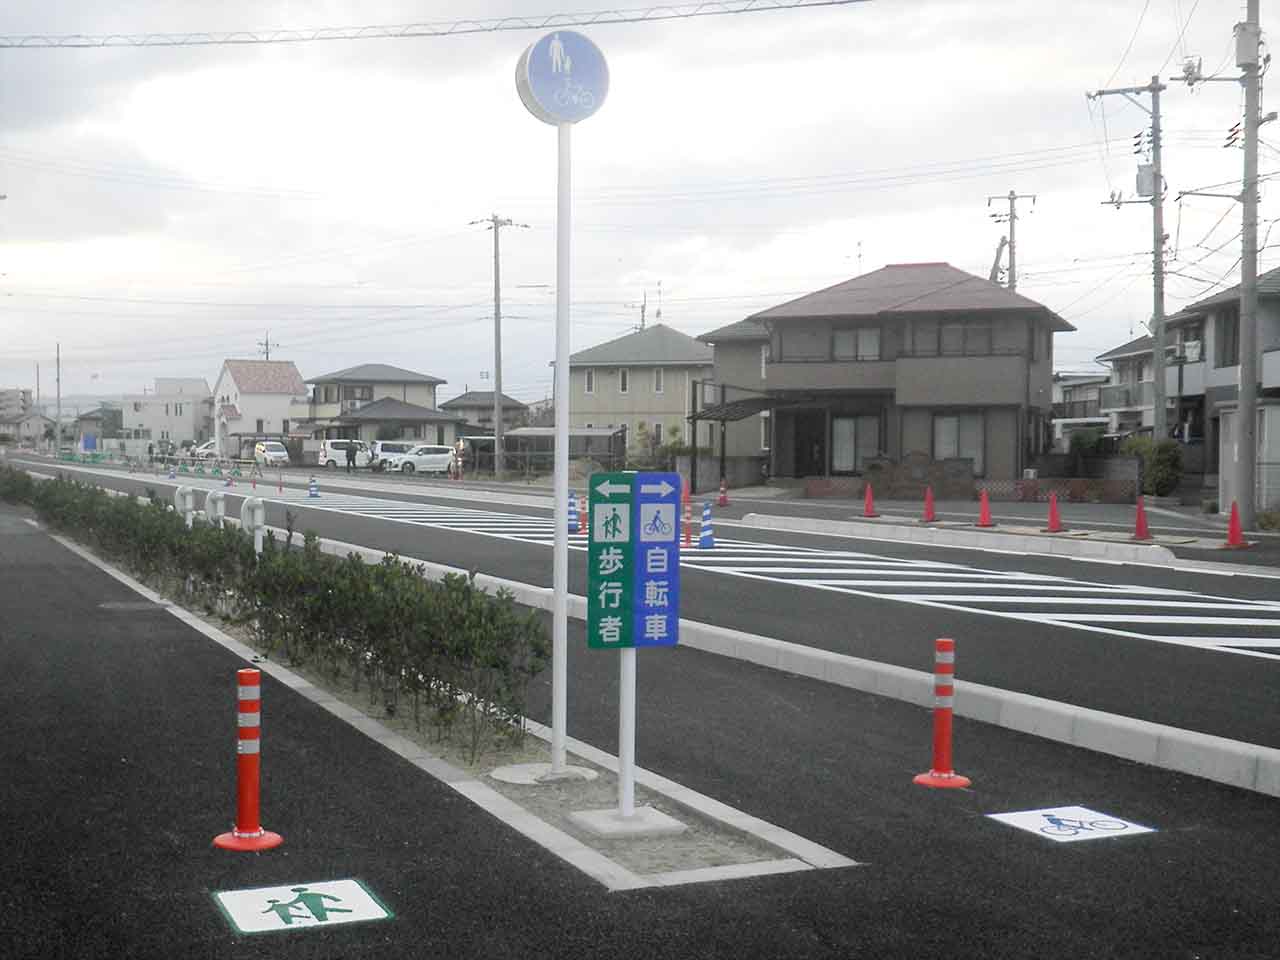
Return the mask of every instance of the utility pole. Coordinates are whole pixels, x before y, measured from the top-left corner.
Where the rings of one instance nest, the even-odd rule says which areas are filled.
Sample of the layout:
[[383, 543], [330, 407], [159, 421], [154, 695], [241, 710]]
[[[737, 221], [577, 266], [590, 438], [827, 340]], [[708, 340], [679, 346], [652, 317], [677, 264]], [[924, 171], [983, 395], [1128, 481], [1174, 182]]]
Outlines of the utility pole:
[[281, 345], [270, 341], [269, 330], [264, 332], [264, 340], [256, 342], [259, 348], [259, 352], [264, 354], [264, 360], [270, 361], [270, 354], [272, 347], [278, 347]]
[[[1236, 64], [1243, 71], [1239, 77], [1204, 77], [1199, 60], [1189, 60], [1184, 67], [1182, 79], [1190, 86], [1204, 82], [1238, 82], [1244, 87], [1244, 155], [1241, 193], [1236, 195], [1187, 190], [1184, 195], [1216, 196], [1239, 201], [1242, 206], [1242, 241], [1238, 344], [1239, 352], [1238, 404], [1236, 413], [1234, 489], [1242, 528], [1247, 530], [1256, 527], [1257, 417], [1258, 367], [1257, 279], [1258, 128], [1261, 124], [1276, 119], [1276, 112], [1260, 117], [1260, 69], [1270, 58], [1260, 61], [1261, 34], [1259, 0], [1247, 0], [1246, 20], [1235, 25]], [[1238, 122], [1232, 129], [1227, 146], [1233, 145], [1240, 127]]]
[[61, 394], [60, 385], [61, 381], [60, 372], [60, 343], [58, 343], [56, 349], [56, 414], [55, 431], [55, 457], [59, 456], [61, 452], [61, 442], [62, 438], [61, 431], [62, 426], [61, 419]]
[[1237, 67], [1242, 67], [1245, 105], [1244, 150], [1242, 193], [1242, 231], [1241, 298], [1239, 314], [1239, 345], [1240, 375], [1238, 392], [1236, 493], [1242, 528], [1250, 531], [1256, 527], [1257, 394], [1258, 386], [1257, 311], [1257, 236], [1259, 89], [1260, 0], [1248, 0], [1246, 20], [1235, 27]]
[[487, 223], [493, 234], [494, 320], [494, 365], [493, 376], [494, 398], [494, 480], [502, 480], [504, 462], [502, 409], [501, 311], [500, 254], [500, 230], [504, 227], [516, 227], [528, 229], [530, 225], [514, 223], [511, 219], [501, 218], [495, 213], [489, 217], [474, 221], [470, 225]]
[[[1150, 200], [1122, 201], [1117, 193], [1107, 202], [1117, 206], [1129, 202], [1149, 202], [1153, 211], [1153, 314], [1150, 328], [1153, 340], [1153, 381], [1152, 386], [1153, 416], [1152, 420], [1153, 440], [1158, 443], [1166, 438], [1166, 376], [1164, 294], [1164, 248], [1166, 239], [1163, 222], [1164, 182], [1162, 172], [1162, 144], [1160, 94], [1166, 88], [1157, 76], [1152, 76], [1150, 84], [1140, 87], [1104, 89], [1086, 95], [1090, 100], [1109, 95], [1121, 95], [1151, 116], [1151, 169]], [[1133, 95], [1146, 93], [1151, 96], [1151, 105], [1149, 109]]]
[[1037, 195], [1018, 195], [1015, 190], [1010, 190], [1007, 196], [987, 196], [987, 204], [989, 208], [992, 201], [1004, 199], [1008, 201], [1009, 208], [1007, 214], [1002, 213], [989, 215], [997, 222], [1007, 222], [1009, 226], [1008, 241], [1007, 240], [1009, 265], [1008, 270], [1007, 289], [1011, 292], [1015, 292], [1017, 279], [1016, 266], [1016, 223], [1018, 218], [1016, 207], [1017, 199], [1031, 199], [1033, 208]]

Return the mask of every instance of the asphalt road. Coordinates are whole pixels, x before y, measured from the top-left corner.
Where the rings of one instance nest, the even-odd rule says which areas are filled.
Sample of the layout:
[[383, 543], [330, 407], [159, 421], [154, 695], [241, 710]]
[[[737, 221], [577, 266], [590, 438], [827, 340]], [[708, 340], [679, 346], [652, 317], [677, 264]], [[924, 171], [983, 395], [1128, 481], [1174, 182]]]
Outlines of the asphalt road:
[[[647, 651], [640, 661], [638, 761], [646, 767], [847, 854], [864, 867], [612, 895], [271, 678], [264, 678], [264, 823], [286, 836], [285, 846], [264, 855], [235, 855], [209, 846], [231, 817], [234, 656], [160, 610], [105, 610], [140, 598], [0, 507], [0, 651], [23, 695], [0, 699], [6, 737], [0, 747], [0, 798], [9, 823], [7, 869], [0, 874], [0, 943], [12, 958], [339, 957], [775, 958], [779, 957], [1240, 958], [1273, 956], [1280, 923], [1274, 910], [1275, 800], [974, 723], [957, 722], [957, 767], [975, 780], [971, 791], [927, 791], [909, 781], [927, 762], [927, 711], [690, 650]], [[255, 938], [236, 937], [211, 904], [211, 891], [347, 877], [361, 877], [396, 913], [392, 921]], [[571, 644], [570, 734], [612, 750], [616, 728], [615, 657], [587, 651], [575, 627]], [[995, 822], [984, 814], [1076, 804], [1157, 829], [1155, 833], [1060, 844]], [[545, 685], [532, 712], [546, 717]]]
[[[930, 643], [937, 635], [957, 638], [959, 677], [966, 680], [1267, 746], [1280, 746], [1280, 716], [1274, 708], [1280, 663], [1273, 645], [1254, 655], [1097, 631], [1099, 625], [1013, 618], [1000, 613], [1040, 617], [1042, 612], [999, 600], [985, 610], [926, 602], [904, 602], [902, 588], [884, 585], [875, 595], [809, 587], [795, 581], [686, 568], [682, 592], [683, 617], [925, 671], [931, 669]], [[1210, 595], [1204, 602], [1230, 609], [1190, 610], [1189, 617], [1229, 622], [1195, 624], [1201, 638], [1276, 635], [1275, 628], [1230, 622], [1239, 619], [1275, 619], [1276, 611], [1231, 603], [1252, 600], [1274, 604], [1280, 592], [1278, 581], [1239, 576], [1206, 576], [1193, 571], [1134, 565], [1106, 565], [1059, 559], [734, 529], [731, 535], [744, 541], [780, 543], [833, 551], [865, 551], [866, 555], [914, 564], [961, 564], [978, 571], [973, 576], [996, 584], [998, 575], [1054, 577], [1040, 593], [1076, 598], [1069, 590], [1125, 588], [1190, 591]], [[358, 515], [293, 499], [286, 505], [268, 500], [268, 523], [284, 527], [287, 511], [295, 515], [298, 530], [313, 529], [320, 535], [549, 587], [551, 550], [541, 543], [459, 532], [464, 529]], [[171, 488], [168, 482], [111, 476], [102, 481], [120, 489]], [[585, 556], [571, 550], [571, 590], [585, 590]], [[423, 500], [418, 505], [448, 514], [476, 505]], [[1141, 625], [1153, 636], [1192, 629], [1182, 623]], [[509, 516], [546, 517], [545, 509], [501, 507]], [[1129, 616], [1124, 606], [1110, 605], [1094, 616]], [[1145, 617], [1163, 601], [1154, 594], [1142, 610]], [[228, 490], [228, 514], [237, 513], [240, 503]], [[317, 503], [336, 505], [340, 498], [326, 492]]]

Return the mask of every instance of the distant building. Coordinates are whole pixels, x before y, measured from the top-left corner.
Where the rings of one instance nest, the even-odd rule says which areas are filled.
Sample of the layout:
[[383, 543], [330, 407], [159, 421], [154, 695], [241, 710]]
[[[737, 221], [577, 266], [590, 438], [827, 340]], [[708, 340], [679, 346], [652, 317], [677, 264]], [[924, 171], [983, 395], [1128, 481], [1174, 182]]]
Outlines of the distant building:
[[[462, 418], [468, 426], [475, 427], [486, 433], [493, 432], [494, 391], [468, 391], [441, 404], [440, 409]], [[503, 394], [502, 401], [502, 421], [504, 430], [513, 428], [523, 423], [528, 407], [522, 402]]]
[[664, 324], [657, 324], [572, 354], [570, 361], [570, 425], [575, 427], [626, 428], [629, 443], [634, 443], [642, 423], [650, 436], [668, 440], [675, 436], [685, 440], [694, 382], [713, 378], [713, 352], [710, 346]]
[[32, 408], [32, 393], [30, 389], [24, 388], [2, 388], [0, 392], [0, 419], [9, 419], [26, 413]]
[[32, 410], [28, 412], [5, 418], [0, 416], [0, 439], [30, 447], [41, 447], [49, 444], [44, 438], [45, 430], [53, 428], [55, 420]]
[[101, 449], [103, 439], [112, 439], [120, 436], [123, 431], [123, 411], [117, 407], [104, 405], [79, 415], [76, 419], [77, 446], [81, 449]]
[[224, 361], [213, 392], [213, 415], [217, 449], [225, 456], [240, 456], [246, 443], [261, 438], [284, 438], [290, 435], [295, 424], [308, 419], [310, 408], [307, 387], [293, 361], [278, 361], [229, 359]]
[[1109, 418], [1101, 413], [1100, 398], [1102, 386], [1110, 382], [1110, 375], [1106, 373], [1073, 374], [1054, 372], [1052, 405], [1054, 448], [1060, 452], [1065, 452], [1070, 448], [1071, 434], [1085, 430], [1098, 430], [1105, 433], [1109, 425]]
[[339, 416], [336, 420], [341, 437], [360, 439], [371, 442], [380, 439], [397, 439], [418, 440], [424, 443], [440, 445], [452, 445], [465, 421], [461, 417], [443, 411], [384, 397]]
[[127, 437], [152, 441], [168, 440], [177, 446], [202, 442], [210, 436], [211, 393], [207, 381], [202, 378], [156, 378], [153, 391], [124, 396], [122, 403], [122, 431]]
[[[412, 421], [392, 418], [387, 420], [388, 424], [402, 425], [412, 433], [415, 423], [424, 433], [424, 440], [434, 443], [435, 431], [424, 424], [452, 424], [457, 417], [436, 413], [436, 389], [446, 380], [383, 363], [366, 363], [311, 378], [306, 382], [312, 386], [308, 420], [297, 425], [316, 439], [364, 438], [364, 432], [377, 432], [378, 423], [361, 413], [372, 406], [417, 418]], [[381, 401], [391, 401], [405, 406], [401, 408]]]

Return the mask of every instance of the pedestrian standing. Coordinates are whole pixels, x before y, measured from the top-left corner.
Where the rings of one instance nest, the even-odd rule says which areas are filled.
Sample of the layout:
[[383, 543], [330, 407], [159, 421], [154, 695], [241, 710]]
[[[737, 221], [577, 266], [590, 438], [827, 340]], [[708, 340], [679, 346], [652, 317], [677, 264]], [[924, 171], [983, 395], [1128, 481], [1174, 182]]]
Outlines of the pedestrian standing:
[[351, 473], [355, 467], [356, 459], [356, 446], [355, 441], [348, 441], [346, 449], [346, 472]]

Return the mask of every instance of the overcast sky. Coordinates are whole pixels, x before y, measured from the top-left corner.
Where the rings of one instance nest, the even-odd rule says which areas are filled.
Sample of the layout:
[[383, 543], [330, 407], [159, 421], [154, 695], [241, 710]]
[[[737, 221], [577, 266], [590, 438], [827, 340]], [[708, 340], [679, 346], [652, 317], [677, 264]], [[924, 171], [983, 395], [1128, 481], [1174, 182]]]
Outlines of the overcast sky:
[[[497, 213], [531, 226], [503, 231], [504, 387], [526, 402], [549, 395], [554, 316], [555, 131], [527, 114], [513, 87], [514, 62], [539, 33], [505, 32], [455, 37], [230, 47], [0, 50], [0, 244], [0, 385], [33, 386], [39, 362], [45, 399], [53, 397], [54, 343], [62, 342], [64, 394], [138, 392], [158, 376], [203, 376], [212, 384], [225, 357], [252, 357], [269, 328], [273, 358], [293, 360], [306, 378], [361, 362], [388, 362], [448, 379], [439, 398], [491, 385], [480, 376], [492, 368], [492, 237], [467, 221]], [[1080, 332], [1057, 335], [1056, 365], [1073, 369], [1140, 332], [1151, 314], [1151, 208], [1101, 205], [1113, 189], [1134, 196], [1132, 140], [1149, 118], [1118, 96], [1089, 106], [1084, 91], [1175, 76], [1185, 55], [1203, 57], [1204, 73], [1235, 73], [1231, 26], [1244, 15], [1241, 0], [1076, 0], [1069, 4], [1004, 0], [872, 0], [850, 6], [587, 28], [611, 62], [611, 93], [598, 114], [574, 129], [574, 350], [629, 332], [646, 291], [653, 323], [661, 285], [663, 322], [695, 335], [811, 290], [896, 262], [943, 261], [986, 277], [1004, 226], [989, 219], [988, 194], [1037, 194], [1018, 208], [1018, 290], [1064, 315]], [[92, 34], [319, 27], [625, 8], [636, 0], [331, 0], [327, 2], [8, 0], [0, 7], [0, 34]], [[1238, 278], [1240, 210], [1230, 199], [1177, 198], [1178, 192], [1240, 178], [1242, 152], [1221, 145], [1242, 111], [1238, 84], [1170, 85], [1163, 96], [1169, 244], [1168, 312]], [[1260, 171], [1280, 170], [1280, 135], [1264, 125]], [[1268, 241], [1276, 204], [1264, 184], [1260, 236]], [[1259, 269], [1280, 265], [1280, 235]]]

